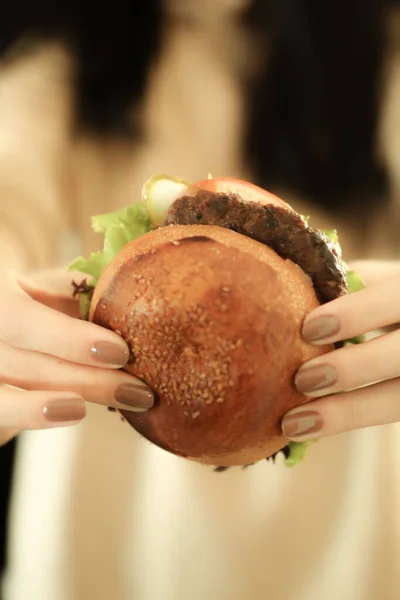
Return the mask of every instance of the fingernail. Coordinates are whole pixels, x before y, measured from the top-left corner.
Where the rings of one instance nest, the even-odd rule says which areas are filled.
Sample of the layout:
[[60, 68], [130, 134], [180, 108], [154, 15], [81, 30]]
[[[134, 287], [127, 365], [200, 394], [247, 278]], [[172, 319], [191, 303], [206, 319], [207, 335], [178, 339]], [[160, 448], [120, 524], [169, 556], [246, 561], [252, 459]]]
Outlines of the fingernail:
[[151, 389], [143, 383], [126, 384], [122, 384], [116, 389], [114, 407], [126, 410], [130, 410], [136, 412], [141, 412], [150, 409], [154, 404], [154, 395]]
[[295, 377], [295, 385], [300, 392], [305, 394], [316, 391], [319, 391], [329, 387], [336, 383], [338, 376], [336, 369], [330, 365], [317, 365], [319, 366], [302, 367], [299, 369]]
[[314, 434], [321, 431], [324, 423], [320, 414], [315, 411], [303, 411], [287, 415], [282, 422], [282, 430], [285, 436], [290, 439], [306, 436], [314, 437]]
[[107, 342], [97, 342], [92, 346], [91, 351], [92, 358], [97, 362], [113, 367], [122, 367], [126, 365], [129, 359], [129, 350], [118, 344]]
[[49, 401], [43, 409], [43, 414], [46, 419], [51, 422], [69, 422], [82, 420], [86, 415], [86, 409], [84, 401], [80, 399], [72, 398], [74, 399], [64, 399]]
[[309, 342], [322, 341], [338, 333], [340, 329], [340, 322], [337, 316], [330, 315], [312, 318], [304, 323], [302, 333], [304, 340]]

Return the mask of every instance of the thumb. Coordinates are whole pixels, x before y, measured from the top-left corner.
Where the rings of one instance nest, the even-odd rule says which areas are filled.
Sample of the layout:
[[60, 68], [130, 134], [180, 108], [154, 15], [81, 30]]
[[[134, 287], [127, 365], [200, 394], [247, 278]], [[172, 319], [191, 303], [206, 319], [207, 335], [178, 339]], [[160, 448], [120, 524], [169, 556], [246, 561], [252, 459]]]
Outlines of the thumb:
[[88, 277], [81, 272], [69, 272], [65, 269], [61, 268], [45, 269], [31, 271], [25, 274], [19, 274], [15, 275], [17, 283], [22, 290], [34, 300], [49, 307], [74, 317], [79, 318], [79, 305], [78, 298], [73, 296], [74, 290], [73, 282], [80, 283]]

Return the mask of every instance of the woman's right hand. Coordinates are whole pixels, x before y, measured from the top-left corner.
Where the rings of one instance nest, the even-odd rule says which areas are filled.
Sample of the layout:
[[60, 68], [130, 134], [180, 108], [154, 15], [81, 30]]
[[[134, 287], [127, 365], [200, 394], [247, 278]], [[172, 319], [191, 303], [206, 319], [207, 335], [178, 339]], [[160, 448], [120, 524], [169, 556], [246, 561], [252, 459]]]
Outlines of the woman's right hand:
[[13, 272], [8, 272], [3, 280], [0, 293], [0, 385], [0, 401], [0, 444], [4, 444], [20, 430], [43, 429], [78, 424], [86, 415], [85, 401], [111, 407], [137, 411], [147, 410], [154, 404], [153, 392], [141, 381], [120, 370], [129, 360], [129, 350], [126, 343], [118, 334], [91, 323], [80, 320], [78, 302], [72, 298], [72, 279], [79, 281], [83, 275], [54, 271], [38, 271], [28, 279]]

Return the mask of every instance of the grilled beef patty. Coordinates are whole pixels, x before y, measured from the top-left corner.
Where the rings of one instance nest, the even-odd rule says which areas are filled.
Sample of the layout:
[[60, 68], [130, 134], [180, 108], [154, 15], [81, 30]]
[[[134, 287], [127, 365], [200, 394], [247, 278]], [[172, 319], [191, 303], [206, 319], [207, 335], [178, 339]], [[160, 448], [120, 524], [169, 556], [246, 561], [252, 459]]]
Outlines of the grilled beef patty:
[[348, 293], [346, 274], [334, 243], [323, 232], [312, 228], [295, 212], [280, 206], [270, 205], [265, 206], [257, 203], [244, 201], [237, 193], [218, 193], [201, 190], [195, 197], [185, 196], [176, 200], [169, 211], [164, 225], [192, 225], [199, 224], [219, 226], [227, 228], [247, 236], [272, 248], [278, 255], [299, 265], [311, 279], [319, 301], [324, 303]]

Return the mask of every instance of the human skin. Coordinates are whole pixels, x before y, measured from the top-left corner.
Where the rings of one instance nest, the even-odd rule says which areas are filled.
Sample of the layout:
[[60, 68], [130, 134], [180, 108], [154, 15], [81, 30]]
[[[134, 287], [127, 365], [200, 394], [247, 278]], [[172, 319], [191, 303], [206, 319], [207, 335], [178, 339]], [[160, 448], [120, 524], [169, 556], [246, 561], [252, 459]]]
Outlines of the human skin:
[[311, 402], [305, 406], [294, 409], [285, 416], [282, 423], [283, 432], [290, 440], [301, 441], [329, 436], [356, 429], [392, 423], [400, 421], [400, 331], [397, 327], [400, 322], [400, 261], [358, 261], [351, 265], [363, 276], [367, 287], [360, 291], [337, 299], [319, 307], [308, 315], [303, 326], [303, 337], [312, 344], [332, 343], [342, 341], [358, 335], [375, 333], [363, 344], [345, 346], [303, 364], [296, 374], [295, 383], [299, 390], [310, 397]]
[[86, 416], [86, 402], [137, 411], [146, 410], [152, 406], [154, 401], [152, 392], [143, 382], [120, 370], [129, 360], [129, 351], [125, 342], [116, 333], [79, 319], [79, 303], [71, 297], [71, 279], [75, 275], [61, 271], [44, 270], [33, 273], [27, 278], [9, 270], [4, 277], [0, 294], [0, 383], [6, 385], [0, 385], [0, 444], [4, 444], [22, 429], [43, 429], [78, 424]]
[[[127, 346], [117, 334], [80, 320], [78, 302], [71, 298], [71, 275], [61, 271], [44, 270], [33, 273], [28, 277], [10, 271], [3, 282], [0, 298], [0, 381], [7, 386], [0, 386], [0, 443], [4, 444], [21, 429], [39, 429], [77, 424], [85, 417], [85, 401], [122, 408], [117, 391], [128, 384], [130, 410], [147, 410], [153, 403], [152, 393], [142, 382], [120, 370], [127, 362]], [[288, 439], [299, 440], [328, 436], [349, 430], [400, 421], [400, 360], [400, 332], [395, 329], [400, 320], [400, 261], [360, 261], [352, 264], [366, 281], [366, 289], [330, 302], [314, 310], [305, 320], [304, 336], [317, 330], [315, 319], [326, 317], [331, 325], [338, 319], [340, 324], [337, 332], [323, 339], [323, 343], [333, 342], [378, 329], [383, 329], [382, 335], [363, 344], [339, 349], [304, 364], [297, 373], [296, 385], [311, 398], [310, 404], [290, 411], [283, 420], [283, 430]], [[318, 376], [314, 368], [328, 365], [328, 374], [337, 376], [336, 383], [314, 390], [306, 390], [308, 382], [327, 382], [327, 375]], [[104, 342], [110, 345], [107, 360], [99, 361], [93, 348]], [[322, 344], [321, 338], [310, 343]], [[300, 431], [305, 424], [307, 432]], [[123, 400], [128, 403], [125, 392]]]

